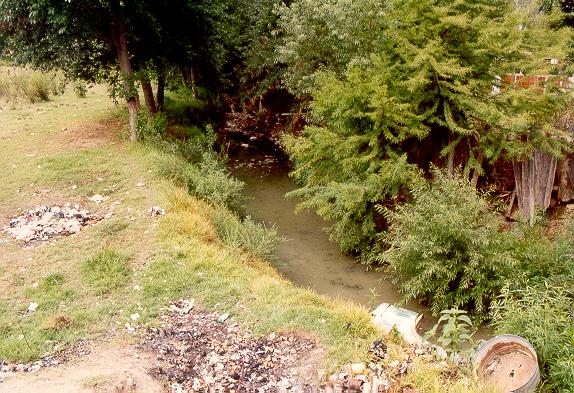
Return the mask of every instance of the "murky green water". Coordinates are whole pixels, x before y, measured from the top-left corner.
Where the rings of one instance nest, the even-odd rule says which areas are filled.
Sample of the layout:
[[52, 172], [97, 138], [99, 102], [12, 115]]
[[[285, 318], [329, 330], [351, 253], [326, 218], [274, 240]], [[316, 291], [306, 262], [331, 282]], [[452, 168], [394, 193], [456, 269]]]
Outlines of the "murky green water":
[[[247, 184], [245, 192], [249, 199], [244, 204], [246, 214], [251, 216], [257, 221], [276, 226], [280, 235], [284, 236], [287, 240], [278, 250], [275, 263], [278, 270], [296, 285], [314, 290], [318, 293], [343, 300], [358, 303], [370, 309], [381, 303], [399, 303], [402, 298], [392, 283], [380, 272], [368, 271], [366, 267], [357, 263], [353, 258], [342, 254], [337, 244], [329, 240], [328, 235], [323, 229], [326, 225], [324, 220], [312, 212], [306, 211], [295, 213], [295, 208], [298, 201], [292, 198], [286, 199], [284, 194], [297, 188], [296, 184], [283, 172], [271, 169], [266, 170], [257, 166], [257, 162], [265, 161], [265, 157], [252, 154], [247, 157], [243, 154], [232, 157], [232, 173]], [[402, 306], [426, 314], [420, 327], [423, 329], [430, 328], [435, 320], [426, 308], [414, 302]], [[240, 163], [241, 168], [233, 168], [233, 163]], [[255, 160], [249, 167], [245, 163]]]

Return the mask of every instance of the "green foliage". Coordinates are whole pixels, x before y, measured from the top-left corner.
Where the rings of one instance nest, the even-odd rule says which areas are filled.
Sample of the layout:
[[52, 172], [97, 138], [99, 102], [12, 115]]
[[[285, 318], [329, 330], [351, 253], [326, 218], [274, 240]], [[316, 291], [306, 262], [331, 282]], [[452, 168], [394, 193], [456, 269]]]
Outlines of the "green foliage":
[[88, 90], [87, 84], [83, 81], [79, 80], [74, 82], [74, 92], [78, 98], [85, 98]]
[[396, 211], [386, 210], [386, 216], [390, 224], [389, 234], [384, 238], [390, 247], [383, 255], [396, 277], [400, 289], [408, 299], [424, 299], [431, 307], [432, 312], [437, 314], [442, 310], [454, 307], [466, 308], [478, 317], [485, 317], [489, 304], [494, 300], [517, 263], [511, 250], [507, 234], [501, 231], [501, 219], [491, 212], [485, 200], [478, 196], [467, 180], [458, 176], [450, 177], [435, 169], [435, 179], [429, 184], [421, 184], [412, 191], [412, 203], [396, 207]]
[[136, 127], [138, 140], [145, 141], [151, 139], [155, 139], [162, 138], [165, 134], [168, 125], [167, 116], [163, 112], [159, 112], [154, 115], [149, 116], [145, 110], [139, 110], [137, 117], [137, 122]]
[[390, 2], [377, 0], [331, 0], [318, 2], [313, 0], [297, 0], [288, 5], [283, 4], [277, 10], [279, 17], [279, 29], [283, 35], [281, 44], [277, 49], [278, 61], [287, 65], [283, 81], [291, 91], [300, 95], [313, 94], [317, 70], [332, 71], [340, 77], [353, 59], [374, 53], [380, 49], [389, 21], [387, 14]]
[[217, 205], [224, 205], [234, 210], [240, 210], [241, 193], [244, 187], [244, 183], [232, 177], [219, 156], [213, 150], [213, 145], [216, 137], [212, 129], [208, 127], [206, 132], [184, 142], [156, 138], [152, 139], [157, 155], [157, 170], [159, 174], [176, 182], [186, 187], [191, 194]]
[[527, 286], [521, 289], [511, 290], [506, 287], [499, 299], [493, 304], [492, 316], [494, 325], [498, 333], [510, 333], [519, 335], [525, 338], [535, 347], [541, 367], [541, 373], [546, 382], [545, 386], [551, 391], [570, 392], [574, 390], [574, 283], [571, 276], [565, 280], [551, 280], [535, 286]]
[[440, 334], [436, 341], [448, 351], [452, 361], [459, 352], [464, 344], [473, 340], [471, 339], [473, 326], [472, 322], [466, 314], [468, 312], [455, 308], [441, 311], [441, 316], [434, 327], [430, 331], [425, 334], [425, 339], [435, 336], [440, 325], [443, 324]]
[[[300, 137], [287, 137], [285, 141], [286, 147], [295, 164], [292, 176], [303, 186], [289, 195], [304, 197], [300, 207], [315, 209], [319, 215], [333, 222], [330, 230], [331, 238], [339, 243], [344, 252], [358, 254], [365, 251], [364, 260], [369, 260], [375, 253], [376, 237], [381, 228], [376, 224], [380, 217], [373, 208], [377, 203], [395, 201], [407, 192], [420, 179], [417, 167], [409, 163], [405, 154], [393, 150], [390, 146], [414, 130], [405, 125], [409, 117], [408, 104], [401, 104], [387, 94], [387, 88], [379, 83], [377, 78], [384, 78], [385, 66], [382, 61], [374, 60], [378, 64], [366, 75], [362, 66], [352, 67], [348, 72], [348, 81], [339, 81], [333, 73], [320, 74], [320, 88], [315, 92], [311, 116], [322, 126], [307, 126]], [[389, 146], [383, 145], [382, 140], [388, 141]]]
[[213, 220], [219, 235], [229, 246], [240, 248], [258, 257], [265, 259], [270, 259], [280, 244], [284, 239], [279, 236], [275, 227], [254, 222], [252, 218], [248, 216], [241, 220], [234, 214], [225, 209], [219, 209], [215, 211]]
[[[570, 30], [550, 28], [556, 16], [514, 10], [504, 1], [396, 1], [387, 3], [368, 1], [353, 2], [334, 0], [322, 3], [300, 0], [280, 9], [281, 23], [286, 33], [285, 44], [280, 48], [294, 80], [287, 78], [287, 85], [311, 96], [309, 123], [302, 136], [286, 138], [287, 149], [295, 164], [293, 176], [303, 187], [291, 194], [304, 198], [301, 207], [314, 209], [331, 223], [331, 238], [339, 243], [345, 252], [359, 254], [369, 263], [380, 262], [381, 243], [376, 240], [385, 229], [386, 221], [373, 209], [376, 204], [391, 205], [408, 198], [410, 189], [420, 181], [419, 172], [458, 150], [464, 152], [462, 165], [467, 176], [472, 170], [480, 172], [482, 159], [491, 161], [529, 157], [535, 147], [560, 155], [566, 148], [567, 136], [550, 125], [554, 113], [567, 100], [567, 95], [553, 90], [551, 82], [546, 86], [548, 94], [541, 94], [537, 87], [528, 89], [507, 85], [497, 94], [491, 93], [495, 77], [522, 70], [526, 73], [542, 74], [566, 72], [566, 62], [557, 67], [544, 60], [548, 56], [564, 59]], [[460, 302], [446, 302], [435, 311], [468, 302], [469, 298]]]
[[125, 285], [132, 274], [129, 264], [129, 257], [112, 249], [107, 249], [102, 251], [85, 261], [82, 265], [82, 276], [85, 282], [92, 288], [95, 293], [100, 295], [108, 293]]

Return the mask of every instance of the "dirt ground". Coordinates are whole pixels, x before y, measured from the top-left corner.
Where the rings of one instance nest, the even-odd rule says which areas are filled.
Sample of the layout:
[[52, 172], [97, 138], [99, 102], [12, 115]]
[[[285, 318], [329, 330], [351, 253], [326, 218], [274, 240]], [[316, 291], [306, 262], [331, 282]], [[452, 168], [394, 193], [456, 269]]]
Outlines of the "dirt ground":
[[167, 391], [160, 382], [153, 379], [148, 373], [153, 361], [152, 354], [143, 352], [128, 344], [116, 342], [110, 342], [92, 345], [89, 355], [76, 358], [59, 366], [42, 369], [36, 372], [26, 373], [16, 373], [7, 377], [5, 381], [0, 384], [0, 392], [37, 393], [74, 393], [78, 392], [87, 393], [157, 393]]

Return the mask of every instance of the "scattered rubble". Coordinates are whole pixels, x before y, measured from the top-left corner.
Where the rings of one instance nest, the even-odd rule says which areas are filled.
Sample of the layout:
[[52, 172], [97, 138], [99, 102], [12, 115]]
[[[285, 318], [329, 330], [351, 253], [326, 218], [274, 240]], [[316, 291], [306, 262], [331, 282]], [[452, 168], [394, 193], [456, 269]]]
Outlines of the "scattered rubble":
[[142, 345], [156, 353], [159, 364], [150, 371], [154, 377], [170, 382], [171, 392], [279, 392], [287, 391], [298, 392], [313, 392], [317, 390], [307, 381], [303, 381], [297, 372], [302, 362], [308, 361], [310, 353], [316, 349], [315, 342], [295, 334], [279, 334], [273, 333], [256, 339], [238, 325], [228, 320], [224, 323], [218, 323], [218, 314], [190, 308], [190, 302], [181, 300], [170, 306], [171, 313], [163, 317], [164, 329], [150, 329]]
[[161, 216], [165, 215], [165, 210], [162, 208], [158, 206], [152, 206], [148, 211], [150, 215], [150, 216], [154, 217], [155, 216]]
[[98, 204], [103, 202], [110, 198], [107, 196], [103, 196], [99, 194], [96, 194], [91, 197], [88, 198], [88, 200]]
[[445, 374], [452, 373], [446, 361], [436, 362], [440, 356], [434, 348], [424, 348], [414, 345], [410, 346], [404, 355], [403, 359], [389, 362], [387, 351], [387, 346], [381, 338], [373, 342], [369, 351], [370, 355], [370, 362], [364, 363], [347, 364], [337, 373], [331, 375], [323, 380], [319, 391], [327, 393], [357, 392], [366, 393], [413, 393], [419, 391], [412, 384], [406, 383], [402, 380], [414, 366], [414, 358], [421, 357], [430, 362], [435, 362], [436, 367], [442, 369]]
[[[64, 363], [72, 358], [88, 355], [91, 351], [86, 341], [78, 341], [75, 345], [61, 349], [53, 354], [36, 361], [28, 363], [7, 363], [0, 360], [0, 384], [9, 376], [15, 373], [22, 372], [36, 372], [43, 368], [54, 366]], [[25, 337], [20, 338], [25, 340]]]
[[81, 209], [79, 205], [67, 203], [63, 207], [56, 205], [51, 207], [40, 205], [31, 210], [26, 210], [19, 216], [14, 218], [10, 221], [8, 226], [3, 228], [2, 230], [17, 240], [27, 244], [34, 241], [46, 241], [57, 236], [67, 236], [79, 232], [83, 226], [99, 221], [101, 218], [97, 215], [85, 209]]

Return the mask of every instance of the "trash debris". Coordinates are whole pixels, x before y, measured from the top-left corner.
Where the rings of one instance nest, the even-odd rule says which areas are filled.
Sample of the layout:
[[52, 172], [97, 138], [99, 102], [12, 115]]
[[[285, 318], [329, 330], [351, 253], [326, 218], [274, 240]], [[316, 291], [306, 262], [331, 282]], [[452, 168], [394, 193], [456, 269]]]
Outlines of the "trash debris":
[[23, 214], [10, 220], [9, 225], [1, 230], [17, 240], [25, 243], [29, 243], [33, 241], [46, 241], [57, 236], [67, 236], [79, 232], [83, 226], [99, 221], [101, 218], [97, 215], [87, 210], [80, 208], [77, 204], [72, 205], [68, 203], [63, 207], [55, 205], [51, 207], [40, 205], [33, 209], [24, 211]]
[[170, 311], [181, 315], [189, 313], [191, 311], [195, 304], [195, 299], [188, 300], [184, 299], [181, 299], [176, 302], [170, 305], [169, 308]]
[[165, 215], [165, 210], [162, 208], [158, 206], [152, 206], [148, 211], [151, 216], [161, 216]]
[[229, 313], [225, 313], [221, 315], [217, 320], [218, 323], [224, 323], [229, 317], [230, 316]]
[[135, 314], [131, 314], [130, 318], [132, 319], [130, 320], [137, 321], [140, 317], [141, 316], [137, 313], [133, 313]]
[[37, 310], [38, 306], [38, 304], [36, 303], [30, 303], [29, 308], [28, 306], [28, 311], [31, 312], [33, 312]]
[[87, 199], [98, 204], [105, 201], [110, 198], [107, 196], [103, 196], [99, 194], [96, 194], [91, 197], [90, 197]]
[[[249, 332], [235, 323], [220, 324], [216, 322], [217, 314], [195, 309], [186, 315], [175, 311], [170, 315], [163, 316], [163, 329], [151, 328], [142, 342], [142, 346], [153, 351], [157, 359], [157, 365], [151, 369], [151, 375], [165, 382], [175, 392], [312, 392], [316, 391], [295, 370], [303, 363], [313, 358], [312, 353], [317, 350], [315, 342], [294, 333], [284, 333], [253, 338]], [[180, 308], [180, 300], [175, 305]]]

